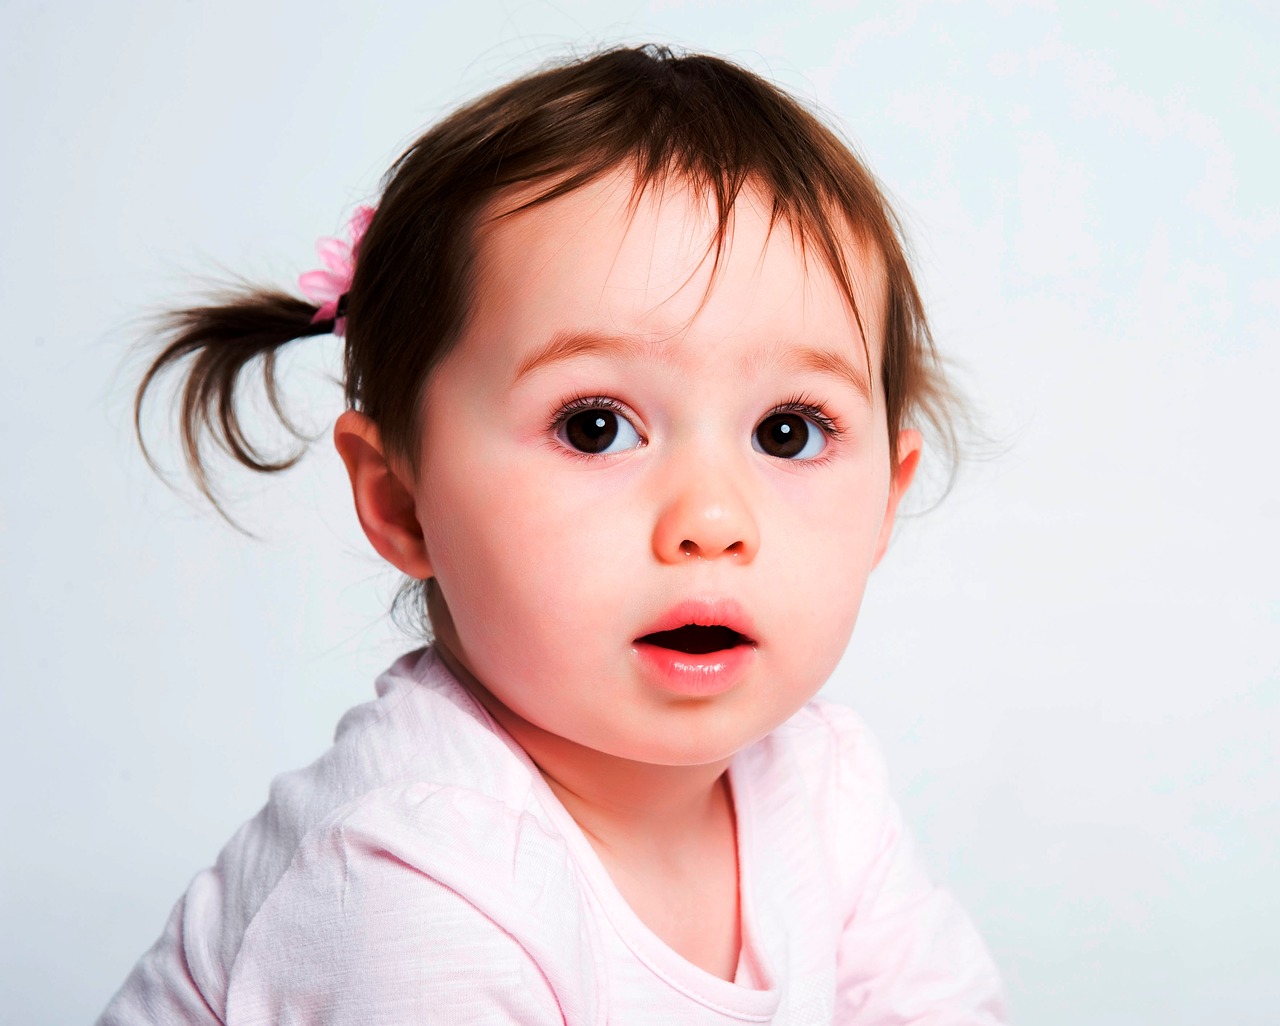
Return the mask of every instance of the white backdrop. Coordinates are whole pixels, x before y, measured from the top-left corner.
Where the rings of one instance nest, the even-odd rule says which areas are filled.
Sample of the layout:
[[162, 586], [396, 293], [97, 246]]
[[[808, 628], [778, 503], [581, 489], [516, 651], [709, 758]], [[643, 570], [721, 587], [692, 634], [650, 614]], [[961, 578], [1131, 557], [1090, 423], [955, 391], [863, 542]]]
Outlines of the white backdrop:
[[[0, 325], [0, 707], [3, 846], [0, 870], [0, 1018], [15, 1023], [91, 1021], [160, 930], [173, 900], [265, 797], [268, 778], [318, 755], [342, 710], [371, 696], [372, 677], [409, 643], [382, 615], [395, 584], [360, 535], [327, 433], [296, 472], [264, 484], [226, 473], [234, 511], [265, 540], [249, 541], [149, 474], [130, 439], [129, 406], [140, 363], [125, 361], [141, 316], [190, 294], [193, 276], [227, 270], [286, 285], [314, 264], [314, 238], [336, 232], [409, 138], [452, 105], [553, 56], [607, 42], [658, 40], [729, 54], [833, 112], [888, 186], [908, 224], [936, 330], [1004, 453], [972, 467], [942, 507], [905, 524], [871, 586], [853, 646], [825, 693], [857, 707], [882, 737], [900, 798], [936, 873], [969, 907], [1005, 972], [1017, 1021], [1045, 1026], [1280, 1022], [1280, 799], [1276, 461], [1279, 303], [1280, 26], [1271, 4], [552, 2], [342, 3], [229, 0], [47, 4], [0, 0]], [[317, 340], [301, 350], [286, 379], [294, 409], [324, 434], [341, 408], [333, 344]]]

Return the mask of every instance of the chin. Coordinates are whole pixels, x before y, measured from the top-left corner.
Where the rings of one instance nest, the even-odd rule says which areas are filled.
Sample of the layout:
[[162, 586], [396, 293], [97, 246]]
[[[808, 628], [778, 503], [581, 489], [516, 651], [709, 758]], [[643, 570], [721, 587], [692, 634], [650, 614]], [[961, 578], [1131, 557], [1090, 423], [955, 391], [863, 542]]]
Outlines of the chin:
[[751, 724], [742, 720], [742, 710], [738, 711], [716, 721], [714, 717], [689, 718], [684, 725], [671, 724], [650, 729], [647, 739], [638, 739], [627, 747], [626, 758], [655, 765], [676, 766], [700, 766], [729, 760], [740, 750], [768, 732], [772, 725], [763, 725], [759, 731], [752, 731]]

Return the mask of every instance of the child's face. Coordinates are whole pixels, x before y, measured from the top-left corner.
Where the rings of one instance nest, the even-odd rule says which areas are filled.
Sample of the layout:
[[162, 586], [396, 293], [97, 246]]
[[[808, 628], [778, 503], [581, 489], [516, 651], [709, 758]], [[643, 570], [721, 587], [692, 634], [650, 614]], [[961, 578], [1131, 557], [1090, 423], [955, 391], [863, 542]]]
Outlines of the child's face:
[[[914, 468], [918, 437], [904, 432], [902, 471], [892, 479], [879, 367], [884, 319], [884, 275], [876, 254], [851, 245], [849, 257], [873, 361], [868, 369], [859, 329], [844, 297], [816, 254], [806, 261], [785, 222], [768, 231], [768, 207], [755, 192], [742, 196], [710, 295], [712, 215], [704, 201], [673, 181], [661, 197], [649, 192], [629, 219], [630, 178], [618, 175], [481, 229], [473, 316], [462, 339], [429, 382], [422, 418], [421, 460], [413, 496], [429, 560], [452, 621], [436, 625], [439, 638], [508, 710], [549, 732], [603, 753], [649, 763], [686, 766], [722, 760], [783, 722], [816, 693], [846, 648], [868, 575], [887, 541], [896, 502]], [[686, 622], [719, 623], [729, 629], [651, 637]], [[684, 654], [689, 638], [712, 653]]]

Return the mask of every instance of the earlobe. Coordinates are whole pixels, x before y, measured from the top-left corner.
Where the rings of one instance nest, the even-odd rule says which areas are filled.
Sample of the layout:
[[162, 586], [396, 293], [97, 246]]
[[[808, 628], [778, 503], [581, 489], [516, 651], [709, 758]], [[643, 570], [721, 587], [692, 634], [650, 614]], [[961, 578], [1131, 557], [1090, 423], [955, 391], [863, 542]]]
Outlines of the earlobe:
[[892, 476], [885, 514], [877, 541], [872, 564], [873, 569], [880, 562], [889, 544], [899, 502], [909, 487], [916, 473], [922, 449], [922, 436], [918, 430], [907, 429], [900, 432], [898, 438], [898, 465]]
[[386, 456], [377, 427], [367, 416], [349, 409], [339, 417], [334, 428], [334, 443], [347, 469], [357, 515], [364, 532], [377, 552], [385, 559], [410, 577], [424, 580], [433, 573], [423, 534], [417, 516], [413, 493], [395, 472]]

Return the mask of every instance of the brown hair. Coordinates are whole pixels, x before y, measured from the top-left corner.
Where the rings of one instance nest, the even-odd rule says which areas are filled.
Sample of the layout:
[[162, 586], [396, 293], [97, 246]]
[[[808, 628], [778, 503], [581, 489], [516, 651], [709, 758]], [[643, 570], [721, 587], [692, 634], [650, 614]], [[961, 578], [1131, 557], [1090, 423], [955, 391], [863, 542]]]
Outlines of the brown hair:
[[[804, 246], [814, 246], [858, 314], [843, 242], [851, 231], [877, 248], [885, 262], [888, 296], [880, 385], [884, 390], [891, 457], [896, 468], [898, 431], [910, 422], [930, 426], [952, 464], [956, 455], [955, 399], [943, 376], [905, 251], [900, 225], [870, 173], [836, 134], [793, 98], [751, 72], [716, 56], [676, 54], [663, 46], [612, 49], [528, 75], [465, 105], [419, 138], [388, 170], [374, 216], [361, 245], [352, 286], [346, 297], [345, 400], [377, 423], [388, 456], [416, 466], [419, 404], [429, 375], [460, 337], [468, 313], [478, 219], [497, 195], [516, 186], [546, 183], [521, 209], [563, 195], [629, 163], [636, 169], [636, 195], [672, 175], [713, 197], [719, 214], [718, 258], [737, 195], [748, 181], [773, 199], [773, 219], [787, 222]], [[144, 398], [160, 373], [190, 356], [181, 387], [181, 438], [186, 461], [201, 492], [220, 509], [200, 451], [208, 439], [243, 465], [272, 473], [294, 465], [301, 453], [273, 461], [246, 437], [237, 414], [235, 390], [241, 370], [260, 357], [269, 402], [287, 428], [302, 439], [281, 411], [275, 375], [275, 351], [293, 340], [333, 331], [333, 321], [311, 324], [317, 307], [278, 290], [245, 288], [208, 305], [174, 311], [164, 318], [166, 344], [142, 378], [135, 400], [135, 426], [150, 463], [139, 425]]]

